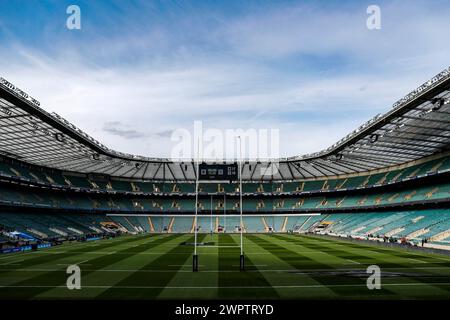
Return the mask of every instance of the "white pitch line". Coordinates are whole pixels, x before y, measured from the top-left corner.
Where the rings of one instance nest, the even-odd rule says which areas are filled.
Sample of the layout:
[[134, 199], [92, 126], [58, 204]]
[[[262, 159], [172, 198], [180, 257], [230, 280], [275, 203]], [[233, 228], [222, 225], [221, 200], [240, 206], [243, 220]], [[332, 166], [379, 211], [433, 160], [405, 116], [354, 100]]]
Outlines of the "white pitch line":
[[[173, 270], [143, 269], [87, 269], [84, 271], [101, 272], [123, 272], [132, 273], [136, 272], [141, 273], [158, 273], [173, 272]], [[276, 273], [285, 272], [308, 275], [312, 270], [284, 269], [256, 269], [254, 270], [248, 270], [245, 272], [262, 272], [266, 273], [274, 272]], [[21, 269], [0, 269], [1, 271], [28, 272], [61, 272], [61, 269], [27, 268], [23, 268]], [[349, 271], [360, 271], [364, 269], [350, 268], [351, 269], [346, 269], [315, 269], [314, 272]], [[213, 273], [217, 273], [242, 272], [238, 270], [215, 270], [201, 270], [198, 272]], [[448, 267], [415, 267], [414, 270], [448, 270]], [[404, 270], [408, 268], [394, 268], [381, 268], [384, 270]], [[193, 272], [188, 270], [180, 270], [176, 272]], [[446, 275], [441, 276], [450, 278], [450, 274]], [[409, 276], [405, 275], [406, 279]]]
[[197, 246], [197, 248], [240, 248], [240, 246], [236, 245], [228, 245], [230, 246], [226, 245], [199, 245], [201, 246]]
[[411, 258], [406, 258], [409, 260], [414, 261], [418, 263], [424, 263], [425, 264], [429, 262], [424, 261]]
[[21, 252], [10, 254], [6, 254], [8, 255], [4, 257], [0, 257], [0, 260], [3, 260], [13, 258], [17, 258], [17, 255], [23, 256], [24, 255], [28, 255], [33, 253], [37, 253], [39, 251], [33, 251], [29, 252]]
[[[100, 251], [88, 251], [86, 252], [68, 252], [66, 253], [79, 254], [84, 254], [105, 255], [111, 254], [124, 255], [185, 255], [188, 253], [192, 253], [191, 251], [181, 252], [171, 252], [173, 253], [167, 252], [140, 252], [136, 253], [130, 252], [120, 252], [114, 251], [110, 252], [106, 251], [98, 252]], [[253, 255], [271, 254], [273, 253], [255, 252], [247, 252], [244, 254]], [[218, 254], [214, 252], [210, 253], [205, 252], [201, 254], [216, 255]], [[231, 254], [235, 255], [234, 254], [236, 253], [220, 253], [224, 255]]]
[[[364, 284], [340, 284], [332, 285], [334, 284], [326, 285], [284, 285], [262, 286], [122, 286], [90, 285], [83, 285], [82, 288], [93, 289], [106, 289], [110, 288], [115, 289], [263, 289], [267, 288], [284, 289], [313, 288], [322, 288], [345, 287], [365, 287], [368, 285]], [[40, 285], [0, 285], [0, 288], [62, 288], [67, 289], [67, 286], [63, 285], [56, 286]], [[416, 283], [384, 283], [383, 286], [418, 286], [441, 285], [450, 285], [450, 282], [446, 283], [422, 283], [418, 282]]]
[[[254, 264], [250, 266], [254, 267], [252, 266], [257, 267], [267, 267], [267, 265], [265, 264]], [[240, 267], [240, 265], [231, 265], [234, 267]]]
[[[0, 257], [0, 260], [3, 260], [11, 258], [17, 258], [17, 255], [23, 256], [26, 255], [34, 254], [49, 253], [51, 254], [62, 253], [70, 252], [70, 250], [68, 251], [53, 251], [54, 247], [52, 247], [50, 248], [44, 249], [49, 251], [36, 251], [20, 252], [9, 254], [8, 254], [4, 257]], [[86, 245], [83, 243], [78, 243], [76, 244], [70, 244], [66, 246], [69, 248], [74, 248], [72, 247], [77, 246]]]
[[448, 259], [440, 257], [433, 257], [431, 258], [445, 261], [450, 262], [450, 259]]
[[63, 266], [78, 265], [84, 264], [85, 265], [92, 265], [90, 264], [86, 264], [84, 263], [88, 261], [91, 259], [87, 259], [80, 262], [76, 263], [70, 263], [60, 264], [56, 264], [59, 266]]
[[19, 260], [14, 260], [6, 263], [0, 264], [3, 265], [8, 265], [15, 264], [21, 262], [25, 261], [23, 260], [25, 259], [21, 259]]
[[[40, 254], [59, 254], [68, 253], [72, 253], [71, 251], [33, 251], [35, 252], [31, 252], [29, 253]], [[74, 253], [76, 252], [72, 252]]]
[[[189, 265], [184, 264], [186, 265], [167, 265], [170, 267], [192, 267], [189, 263]], [[199, 267], [204, 267], [204, 265], [199, 265]], [[172, 271], [173, 273], [173, 270], [169, 270], [167, 271]]]
[[347, 259], [345, 260], [354, 264], [360, 264], [362, 263], [349, 259]]

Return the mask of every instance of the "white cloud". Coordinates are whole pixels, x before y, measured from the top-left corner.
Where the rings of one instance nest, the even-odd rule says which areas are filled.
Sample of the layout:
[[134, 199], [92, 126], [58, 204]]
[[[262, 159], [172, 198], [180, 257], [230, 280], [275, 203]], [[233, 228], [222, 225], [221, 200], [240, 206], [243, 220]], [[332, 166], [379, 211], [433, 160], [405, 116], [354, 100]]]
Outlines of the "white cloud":
[[[246, 56], [256, 57], [277, 58], [298, 54], [309, 54], [326, 57], [335, 54], [345, 54], [358, 61], [367, 61], [375, 58], [380, 62], [396, 63], [398, 59], [411, 58], [413, 63], [415, 58], [434, 54], [439, 55], [443, 50], [450, 50], [450, 44], [445, 40], [445, 30], [449, 30], [450, 24], [448, 17], [450, 13], [450, 7], [440, 4], [432, 4], [428, 1], [411, 1], [407, 2], [389, 2], [380, 4], [382, 17], [382, 30], [368, 30], [366, 26], [367, 15], [366, 10], [367, 6], [363, 3], [352, 7], [344, 6], [339, 6], [329, 9], [318, 6], [304, 5], [296, 5], [283, 7], [269, 12], [263, 11], [248, 15], [224, 26], [222, 31], [223, 39], [239, 53]], [[376, 65], [381, 65], [375, 61], [371, 62]]]
[[[57, 44], [55, 52], [45, 54], [24, 45], [16, 45], [0, 53], [2, 75], [42, 102], [45, 109], [56, 112], [110, 147], [119, 151], [149, 156], [168, 157], [173, 146], [169, 133], [178, 128], [192, 129], [194, 120], [204, 120], [206, 126], [222, 129], [231, 128], [279, 128], [281, 137], [281, 157], [317, 151], [328, 146], [375, 114], [387, 111], [392, 103], [447, 66], [450, 44], [444, 40], [449, 29], [448, 8], [425, 14], [419, 9], [396, 3], [382, 7], [383, 31], [368, 31], [365, 27], [366, 9], [347, 11], [325, 11], [303, 6], [268, 12], [261, 11], [227, 21], [220, 27], [210, 31], [211, 46], [223, 45], [223, 52], [211, 52], [201, 47], [189, 48], [174, 42], [167, 33], [156, 31], [141, 43], [139, 34], [107, 41], [83, 43], [83, 51], [74, 51], [68, 43]], [[125, 53], [127, 49], [144, 56], [135, 63], [119, 64], [112, 58]], [[97, 52], [92, 56], [105, 56], [100, 62], [85, 54], [89, 50]], [[288, 67], [291, 62], [300, 65], [298, 73]], [[327, 66], [309, 68], [308, 64], [318, 64], [317, 59]], [[327, 57], [336, 57], [338, 62], [327, 61]], [[166, 56], [161, 51], [172, 49]], [[409, 18], [399, 21], [405, 14]], [[149, 50], [147, 59], [143, 51]]]

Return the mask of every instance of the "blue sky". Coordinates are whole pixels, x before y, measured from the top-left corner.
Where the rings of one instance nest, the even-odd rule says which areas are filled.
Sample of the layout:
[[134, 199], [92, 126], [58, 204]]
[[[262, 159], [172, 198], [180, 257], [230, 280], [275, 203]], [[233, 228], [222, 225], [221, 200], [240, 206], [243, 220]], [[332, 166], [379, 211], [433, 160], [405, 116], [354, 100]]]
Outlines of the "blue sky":
[[[243, 128], [275, 128], [280, 130], [282, 157], [317, 151], [330, 145], [362, 123], [379, 113], [386, 112], [395, 101], [449, 65], [450, 45], [448, 38], [450, 7], [449, 1], [197, 1], [53, 1], [9, 0], [0, 2], [0, 75], [22, 88], [40, 101], [46, 110], [55, 111], [99, 140], [116, 150], [150, 156], [170, 156], [170, 133], [179, 128], [192, 129], [194, 120], [203, 120], [205, 127], [224, 129]], [[76, 3], [81, 9], [81, 30], [67, 30], [66, 25], [66, 7]], [[376, 3], [381, 9], [381, 30], [366, 29], [367, 6]]]

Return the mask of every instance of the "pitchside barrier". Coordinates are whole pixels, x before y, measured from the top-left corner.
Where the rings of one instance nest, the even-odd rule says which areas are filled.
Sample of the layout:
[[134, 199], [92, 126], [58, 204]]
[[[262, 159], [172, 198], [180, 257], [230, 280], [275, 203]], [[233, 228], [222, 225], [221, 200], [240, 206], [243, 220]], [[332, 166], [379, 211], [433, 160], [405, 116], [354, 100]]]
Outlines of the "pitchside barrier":
[[340, 240], [366, 244], [393, 248], [399, 248], [408, 251], [420, 251], [425, 253], [442, 254], [450, 256], [450, 250], [441, 249], [410, 245], [398, 243], [386, 242], [379, 241], [373, 240], [367, 240], [363, 239], [339, 236], [320, 234], [311, 234], [303, 234], [309, 237], [321, 238], [325, 238], [333, 240]]
[[[4, 254], [8, 253], [12, 253], [24, 251], [29, 251], [33, 249], [32, 245], [25, 245], [27, 246], [14, 247], [12, 248], [0, 249], [0, 253]], [[37, 245], [37, 249], [46, 248], [52, 247], [51, 246], [50, 242], [45, 244], [41, 244]]]

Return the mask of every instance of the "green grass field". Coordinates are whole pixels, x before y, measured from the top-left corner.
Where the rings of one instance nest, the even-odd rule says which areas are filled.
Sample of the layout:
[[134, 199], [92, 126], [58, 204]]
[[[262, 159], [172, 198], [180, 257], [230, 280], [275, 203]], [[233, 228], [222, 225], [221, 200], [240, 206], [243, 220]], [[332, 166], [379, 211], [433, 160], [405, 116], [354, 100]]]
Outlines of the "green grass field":
[[[68, 244], [39, 251], [0, 256], [0, 300], [9, 299], [202, 299], [433, 299], [450, 299], [450, 256], [426, 254], [338, 240], [334, 241], [324, 238], [278, 234], [267, 235], [259, 234], [246, 234], [244, 240], [246, 260], [246, 272], [239, 272], [239, 235], [199, 235], [199, 241], [212, 242], [211, 245], [198, 247], [199, 273], [191, 272], [193, 247], [181, 244], [186, 241], [193, 241], [193, 235], [165, 234], [157, 235], [124, 236], [120, 238], [83, 243]], [[75, 263], [81, 267], [81, 290], [69, 290], [66, 286], [66, 267]], [[373, 264], [378, 265], [382, 270], [381, 290], [368, 290], [366, 268]]]

